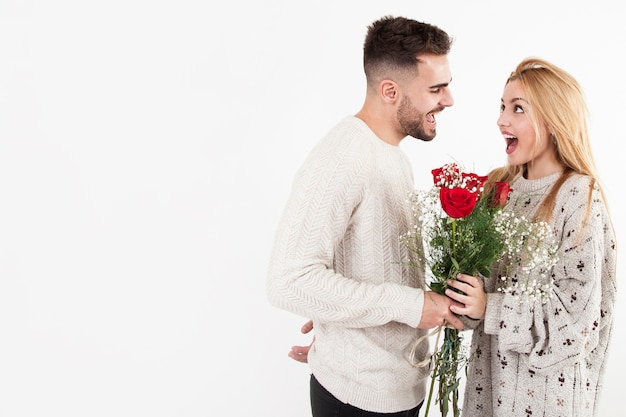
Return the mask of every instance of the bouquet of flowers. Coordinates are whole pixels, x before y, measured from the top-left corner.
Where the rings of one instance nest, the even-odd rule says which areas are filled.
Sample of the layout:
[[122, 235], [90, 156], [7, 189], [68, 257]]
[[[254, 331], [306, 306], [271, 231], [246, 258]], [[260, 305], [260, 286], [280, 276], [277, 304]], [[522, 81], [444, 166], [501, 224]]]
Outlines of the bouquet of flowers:
[[[523, 218], [517, 218], [503, 209], [511, 189], [508, 183], [502, 182], [487, 183], [488, 177], [462, 171], [455, 162], [433, 170], [434, 187], [427, 191], [413, 191], [408, 198], [414, 213], [414, 225], [408, 233], [400, 237], [403, 242], [417, 257], [413, 266], [420, 268], [426, 265], [432, 279], [427, 284], [432, 291], [443, 295], [448, 286], [448, 280], [453, 279], [460, 273], [477, 276], [489, 277], [493, 263], [500, 261], [511, 265], [516, 264], [532, 265], [531, 268], [541, 267], [547, 270], [555, 261], [554, 256], [555, 250], [546, 243], [551, 232], [547, 224], [531, 222]], [[436, 334], [435, 350], [439, 344], [439, 336], [443, 327], [444, 337], [441, 346], [426, 363], [433, 366], [431, 383], [425, 415], [428, 416], [434, 385], [438, 382], [438, 400], [441, 416], [446, 416], [452, 403], [453, 416], [458, 417], [460, 413], [458, 388], [460, 383], [458, 373], [466, 365], [468, 358], [463, 350], [462, 337], [457, 329], [441, 326], [429, 335]], [[503, 290], [515, 295], [524, 294], [534, 296], [540, 293], [547, 293], [545, 286], [520, 281], [516, 275], [513, 283]]]

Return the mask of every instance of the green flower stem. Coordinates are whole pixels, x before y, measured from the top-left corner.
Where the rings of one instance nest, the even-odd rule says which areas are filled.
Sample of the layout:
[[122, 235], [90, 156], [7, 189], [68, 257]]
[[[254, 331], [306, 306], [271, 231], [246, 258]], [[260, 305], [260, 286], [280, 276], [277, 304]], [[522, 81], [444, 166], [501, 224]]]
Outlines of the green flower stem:
[[[459, 380], [457, 377], [458, 370], [460, 365], [459, 360], [459, 351], [461, 347], [461, 340], [458, 329], [446, 328], [440, 328], [439, 331], [443, 330], [444, 338], [442, 345], [433, 356], [433, 368], [427, 402], [425, 412], [425, 417], [428, 417], [434, 389], [435, 382], [439, 379], [437, 401], [439, 404], [440, 415], [444, 417], [448, 415], [450, 401], [452, 404], [452, 410], [454, 417], [460, 417], [460, 411], [458, 402], [459, 398]], [[441, 332], [438, 332], [435, 346], [438, 346]]]
[[429, 391], [426, 409], [424, 417], [428, 417], [430, 408], [435, 381], [438, 369], [438, 362], [439, 361], [435, 360], [435, 366], [432, 372], [431, 383]]
[[[436, 378], [438, 372], [439, 366], [439, 358], [437, 353], [433, 353], [434, 363], [434, 368], [432, 372], [431, 382], [429, 391], [427, 404], [425, 413], [425, 417], [427, 417], [429, 413], [432, 396]], [[439, 338], [441, 334], [441, 330], [444, 328], [439, 328], [439, 329], [435, 343], [435, 349], [439, 342]]]
[[461, 343], [458, 330], [454, 329], [446, 328], [444, 332], [444, 339], [443, 344], [436, 357], [436, 368], [434, 373], [439, 376], [438, 396], [439, 408], [442, 416], [446, 416], [450, 410], [449, 405], [452, 401], [452, 410], [454, 417], [458, 417], [460, 413], [458, 406], [458, 395], [459, 380], [457, 374], [459, 366], [459, 351]]
[[452, 222], [452, 256], [455, 261], [457, 259], [456, 248], [456, 228], [457, 224], [456, 219], [453, 219]]

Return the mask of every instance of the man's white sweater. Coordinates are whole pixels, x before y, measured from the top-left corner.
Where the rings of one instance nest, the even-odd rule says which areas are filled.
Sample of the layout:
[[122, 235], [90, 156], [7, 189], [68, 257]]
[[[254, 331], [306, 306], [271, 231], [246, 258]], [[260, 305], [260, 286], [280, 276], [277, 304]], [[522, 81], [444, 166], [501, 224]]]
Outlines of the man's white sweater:
[[[268, 298], [273, 305], [314, 320], [315, 341], [308, 357], [311, 370], [319, 382], [339, 400], [365, 410], [384, 413], [396, 412], [413, 408], [424, 399], [428, 368], [413, 368], [408, 356], [413, 342], [426, 332], [416, 328], [420, 320], [423, 306], [423, 271], [401, 265], [412, 256], [398, 238], [408, 230], [411, 219], [410, 209], [406, 201], [407, 193], [413, 189], [412, 166], [402, 150], [381, 140], [359, 118], [349, 116], [335, 126], [313, 150], [297, 174], [276, 236], [267, 278]], [[422, 343], [417, 358], [422, 359], [428, 355], [428, 343]]]

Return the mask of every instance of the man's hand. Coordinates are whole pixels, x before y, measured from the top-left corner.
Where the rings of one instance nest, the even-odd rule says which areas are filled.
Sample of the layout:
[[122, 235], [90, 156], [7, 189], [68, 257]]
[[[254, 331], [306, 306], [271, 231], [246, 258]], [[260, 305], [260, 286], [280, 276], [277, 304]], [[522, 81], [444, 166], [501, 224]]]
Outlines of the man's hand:
[[450, 325], [459, 330], [464, 328], [462, 321], [455, 315], [451, 309], [452, 306], [460, 309], [465, 306], [447, 297], [431, 291], [424, 291], [424, 303], [421, 320], [417, 328], [424, 329], [429, 329], [434, 328], [440, 325]]
[[[306, 363], [308, 362], [308, 353], [312, 345], [315, 340], [315, 335], [311, 342], [308, 346], [292, 346], [290, 351], [288, 354], [289, 357], [299, 362]], [[313, 322], [314, 321], [310, 320], [301, 327], [301, 334], [308, 334], [313, 328]]]

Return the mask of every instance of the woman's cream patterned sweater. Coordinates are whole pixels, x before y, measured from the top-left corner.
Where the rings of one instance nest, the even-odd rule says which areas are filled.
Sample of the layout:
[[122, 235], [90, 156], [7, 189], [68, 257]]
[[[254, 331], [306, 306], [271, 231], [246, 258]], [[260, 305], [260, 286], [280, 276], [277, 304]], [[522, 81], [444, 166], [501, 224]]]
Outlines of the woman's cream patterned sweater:
[[[598, 189], [594, 188], [587, 222], [590, 177], [573, 174], [562, 186], [557, 196], [552, 223], [556, 238], [560, 240], [559, 261], [552, 271], [554, 281], [552, 298], [543, 305], [541, 300], [520, 303], [513, 295], [497, 292], [497, 287], [504, 285], [499, 272], [504, 269], [496, 267], [490, 279], [485, 279], [488, 302], [485, 320], [479, 322], [473, 333], [470, 362], [463, 411], [463, 417], [494, 416], [510, 417], [543, 416], [566, 417], [595, 415], [611, 335], [616, 288], [616, 243], [613, 229], [604, 203]], [[532, 217], [537, 207], [560, 174], [555, 174], [538, 180], [517, 179], [512, 185], [513, 190], [506, 208], [521, 216]]]

